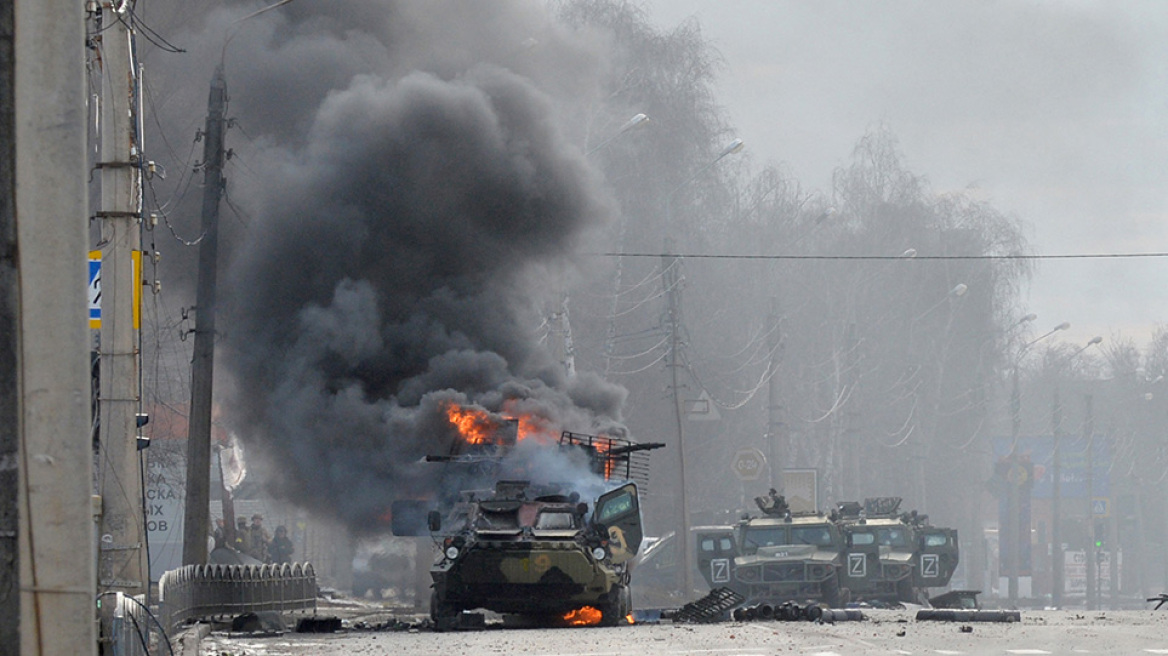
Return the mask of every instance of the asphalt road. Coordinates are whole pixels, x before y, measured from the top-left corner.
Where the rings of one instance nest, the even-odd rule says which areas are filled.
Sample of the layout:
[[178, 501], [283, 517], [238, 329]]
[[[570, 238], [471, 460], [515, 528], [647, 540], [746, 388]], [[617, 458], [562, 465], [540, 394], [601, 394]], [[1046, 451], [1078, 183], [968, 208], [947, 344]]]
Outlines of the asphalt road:
[[[867, 621], [826, 624], [779, 622], [730, 622], [708, 625], [642, 624], [612, 628], [506, 629], [495, 627], [480, 631], [437, 633], [423, 629], [401, 630], [358, 630], [349, 628], [334, 634], [296, 634], [262, 637], [213, 633], [202, 642], [202, 656], [318, 656], [342, 654], [422, 656], [433, 655], [449, 656], [511, 654], [558, 656], [741, 655], [800, 654], [819, 656], [859, 654], [1168, 654], [1168, 611], [1023, 611], [1021, 623], [980, 623], [916, 622], [914, 611], [866, 610]], [[962, 633], [963, 626], [973, 629]]]

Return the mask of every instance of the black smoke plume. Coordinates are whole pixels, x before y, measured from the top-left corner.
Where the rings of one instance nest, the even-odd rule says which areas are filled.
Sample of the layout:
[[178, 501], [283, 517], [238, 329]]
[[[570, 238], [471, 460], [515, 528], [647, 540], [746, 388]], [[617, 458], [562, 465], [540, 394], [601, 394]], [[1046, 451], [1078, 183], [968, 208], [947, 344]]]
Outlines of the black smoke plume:
[[[248, 60], [268, 75], [260, 93], [232, 82], [231, 59], [227, 68], [234, 108], [250, 119], [256, 139], [249, 156], [252, 176], [241, 187], [252, 221], [228, 247], [232, 265], [221, 278], [223, 342], [216, 361], [230, 376], [226, 420], [267, 460], [274, 491], [311, 509], [340, 516], [355, 530], [368, 530], [395, 498], [419, 498], [437, 493], [438, 465], [421, 462], [426, 455], [448, 453], [454, 434], [443, 409], [451, 402], [498, 412], [531, 412], [559, 430], [618, 433], [625, 391], [586, 373], [569, 379], [539, 341], [540, 308], [570, 267], [571, 256], [611, 210], [596, 175], [562, 132], [563, 80], [543, 85], [540, 65], [517, 71], [503, 60], [522, 46], [514, 29], [502, 35], [505, 46], [478, 32], [470, 45], [441, 40], [451, 32], [437, 20], [452, 7], [488, 7], [528, 18], [536, 3], [383, 3], [386, 14], [369, 14], [368, 3], [304, 3], [271, 24], [266, 49], [238, 46], [255, 56], [234, 65], [248, 71]], [[271, 50], [298, 53], [282, 62]], [[392, 57], [410, 42], [410, 56]], [[489, 25], [508, 25], [492, 14]]]

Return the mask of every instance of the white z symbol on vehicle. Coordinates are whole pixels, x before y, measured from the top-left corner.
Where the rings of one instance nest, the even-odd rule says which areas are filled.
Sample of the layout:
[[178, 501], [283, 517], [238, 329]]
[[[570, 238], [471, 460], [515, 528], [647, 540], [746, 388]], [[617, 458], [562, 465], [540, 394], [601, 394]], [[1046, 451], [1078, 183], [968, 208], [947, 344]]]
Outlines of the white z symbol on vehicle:
[[711, 572], [711, 578], [714, 583], [724, 583], [729, 582], [730, 578], [729, 559], [715, 559], [710, 562]]
[[939, 576], [939, 556], [935, 554], [926, 554], [922, 556], [922, 577], [935, 578]]
[[848, 554], [849, 576], [854, 577], [866, 577], [866, 554], [859, 553], [857, 554]]

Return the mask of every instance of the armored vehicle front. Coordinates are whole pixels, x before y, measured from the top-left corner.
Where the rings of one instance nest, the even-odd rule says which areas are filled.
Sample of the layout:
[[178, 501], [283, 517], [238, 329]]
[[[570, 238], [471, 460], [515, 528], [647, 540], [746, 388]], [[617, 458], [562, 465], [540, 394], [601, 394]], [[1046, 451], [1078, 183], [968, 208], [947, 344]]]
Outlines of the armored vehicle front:
[[442, 548], [431, 571], [434, 585], [431, 602], [431, 616], [440, 629], [464, 610], [485, 609], [500, 613], [521, 615], [547, 622], [614, 625], [631, 613], [628, 564], [639, 548], [642, 537], [637, 484], [630, 482], [599, 496], [591, 507], [574, 492], [555, 486], [536, 486], [524, 481], [500, 481], [491, 492], [465, 492], [450, 513], [445, 528], [435, 521], [432, 528], [442, 535]]
[[843, 543], [839, 527], [821, 513], [791, 513], [784, 500], [772, 490], [770, 496], [755, 499], [764, 515], [745, 517], [734, 526], [721, 531], [709, 530], [698, 535], [698, 563], [702, 574], [711, 587], [729, 587], [746, 598], [745, 604], [819, 601], [836, 608], [842, 603], [837, 575]]

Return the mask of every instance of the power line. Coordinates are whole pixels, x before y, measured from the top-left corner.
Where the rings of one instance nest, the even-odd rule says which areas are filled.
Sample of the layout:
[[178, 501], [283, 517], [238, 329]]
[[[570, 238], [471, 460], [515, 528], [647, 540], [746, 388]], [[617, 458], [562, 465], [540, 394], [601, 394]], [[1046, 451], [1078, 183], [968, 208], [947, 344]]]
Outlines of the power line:
[[661, 258], [665, 257], [695, 259], [760, 260], [846, 260], [869, 261], [954, 260], [1031, 260], [1163, 258], [1168, 257], [1168, 252], [1130, 253], [1088, 253], [1052, 254], [952, 255], [915, 255], [910, 257], [902, 255], [802, 255], [780, 254], [734, 254], [639, 252], [603, 252], [585, 254], [600, 257]]

